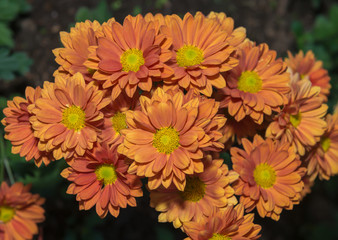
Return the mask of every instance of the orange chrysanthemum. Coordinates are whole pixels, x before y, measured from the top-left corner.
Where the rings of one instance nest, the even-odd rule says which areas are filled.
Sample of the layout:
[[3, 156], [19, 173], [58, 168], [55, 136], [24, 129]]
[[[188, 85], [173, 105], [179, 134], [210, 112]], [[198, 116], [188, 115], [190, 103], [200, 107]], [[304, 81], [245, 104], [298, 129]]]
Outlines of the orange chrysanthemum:
[[0, 190], [0, 239], [9, 240], [27, 240], [32, 239], [34, 235], [38, 233], [38, 229], [37, 224], [43, 222], [45, 219], [44, 214], [44, 210], [41, 206], [45, 201], [45, 199], [40, 197], [38, 194], [32, 194], [29, 192], [31, 185], [24, 186], [22, 183], [18, 182], [9, 187], [6, 182], [2, 182]]
[[227, 80], [227, 86], [217, 93], [218, 97], [221, 102], [221, 107], [228, 107], [229, 114], [234, 117], [236, 121], [240, 121], [247, 116], [251, 117], [257, 124], [261, 124], [264, 119], [264, 115], [270, 116], [273, 110], [279, 112], [281, 107], [285, 102], [284, 94], [289, 93], [289, 75], [286, 71], [286, 66], [281, 59], [276, 59], [276, 52], [269, 49], [268, 44], [261, 44], [257, 46], [251, 42], [247, 42], [242, 48], [237, 51], [237, 56], [239, 60], [239, 65], [224, 75]]
[[211, 18], [207, 18], [201, 13], [197, 13], [194, 18], [190, 13], [186, 13], [183, 20], [176, 15], [167, 16], [166, 22], [166, 26], [162, 27], [161, 31], [173, 41], [172, 55], [170, 65], [174, 69], [175, 74], [172, 78], [163, 80], [166, 85], [171, 86], [176, 84], [185, 89], [195, 89], [205, 95], [210, 97], [212, 93], [212, 87], [222, 88], [226, 85], [225, 80], [220, 73], [228, 71], [238, 64], [238, 60], [231, 56], [236, 47], [229, 45], [228, 38], [230, 37], [226, 31], [220, 28], [220, 24]]
[[298, 73], [301, 79], [307, 78], [312, 82], [312, 86], [316, 86], [320, 87], [320, 91], [319, 96], [326, 102], [331, 88], [330, 79], [327, 70], [324, 69], [322, 65], [323, 65], [322, 61], [317, 61], [312, 51], [306, 52], [305, 57], [303, 51], [300, 52], [294, 56], [289, 51], [288, 54], [289, 60], [288, 58], [284, 59], [288, 66], [292, 71], [294, 73]]
[[242, 204], [239, 204], [235, 206], [231, 206], [222, 211], [218, 211], [208, 218], [204, 220], [197, 221], [184, 223], [183, 227], [185, 232], [189, 237], [184, 240], [248, 240], [253, 240], [257, 239], [261, 236], [257, 234], [261, 231], [261, 226], [253, 223], [254, 218], [254, 214], [250, 214], [244, 215], [244, 208]]
[[170, 77], [174, 72], [165, 64], [170, 58], [170, 53], [168, 49], [171, 44], [163, 43], [167, 40], [163, 34], [158, 34], [156, 30], [153, 22], [148, 22], [140, 15], [135, 17], [129, 16], [125, 18], [123, 26], [116, 22], [111, 23], [111, 27], [105, 29], [105, 36], [98, 39], [98, 46], [90, 49], [90, 53], [88, 61], [86, 61], [85, 66], [96, 71], [92, 77], [99, 81], [103, 81], [103, 88], [111, 88], [113, 101], [117, 97], [123, 90], [129, 97], [133, 97], [138, 87], [142, 90], [146, 91], [150, 91], [154, 80], [158, 81], [162, 78]]
[[19, 153], [21, 157], [25, 157], [26, 161], [34, 160], [37, 167], [41, 166], [42, 162], [47, 165], [53, 160], [51, 155], [45, 152], [38, 149], [38, 145], [39, 139], [34, 136], [34, 132], [31, 124], [29, 119], [33, 114], [28, 110], [28, 106], [35, 103], [35, 101], [41, 97], [41, 88], [37, 86], [36, 90], [31, 87], [27, 87], [25, 93], [26, 99], [20, 97], [16, 97], [11, 101], [7, 103], [8, 107], [3, 110], [5, 117], [1, 122], [5, 127], [5, 138], [11, 142], [12, 146], [12, 153], [17, 154]]
[[205, 170], [201, 173], [187, 176], [187, 183], [183, 191], [179, 191], [173, 186], [168, 189], [159, 189], [150, 192], [150, 206], [161, 212], [158, 218], [159, 222], [173, 222], [174, 227], [177, 228], [181, 227], [183, 223], [194, 221], [200, 221], [204, 218], [211, 216], [213, 212], [227, 207], [228, 206], [237, 204], [237, 200], [234, 195], [234, 191], [230, 184], [237, 180], [238, 174], [232, 171], [230, 173], [227, 166], [223, 163], [223, 159], [213, 159], [209, 156], [204, 160], [205, 166]]
[[327, 128], [320, 141], [312, 148], [307, 157], [307, 164], [308, 174], [313, 181], [319, 174], [319, 178], [327, 180], [332, 176], [338, 174], [338, 109], [337, 107], [333, 115], [329, 114], [326, 116]]
[[122, 130], [127, 128], [126, 113], [127, 111], [132, 110], [139, 109], [139, 97], [137, 93], [134, 98], [130, 98], [124, 93], [122, 93], [113, 101], [106, 107], [102, 111], [104, 115], [104, 125], [101, 134], [99, 135], [100, 139], [100, 142], [104, 142], [109, 145], [117, 145], [123, 142], [123, 137], [120, 132]]
[[288, 102], [280, 113], [275, 117], [273, 122], [268, 127], [266, 131], [266, 137], [281, 139], [291, 143], [295, 148], [295, 149], [302, 157], [305, 153], [305, 148], [313, 146], [319, 141], [321, 136], [323, 135], [327, 125], [324, 119], [323, 119], [326, 114], [328, 108], [326, 104], [322, 104], [322, 98], [318, 97], [320, 91], [320, 87], [312, 87], [311, 82], [306, 79], [300, 81], [297, 74], [292, 77], [291, 86], [291, 91], [288, 97]]
[[97, 141], [99, 128], [103, 125], [103, 114], [100, 110], [111, 101], [107, 98], [103, 98], [103, 93], [96, 88], [93, 84], [86, 84], [82, 75], [78, 73], [73, 76], [65, 79], [61, 76], [57, 76], [54, 84], [50, 83], [46, 83], [42, 92], [42, 97], [35, 102], [35, 106], [31, 111], [35, 114], [31, 118], [32, 125], [35, 131], [34, 135], [40, 139], [39, 146], [39, 150], [52, 152], [55, 159], [59, 159], [63, 157], [67, 159], [71, 158], [74, 154], [81, 156], [88, 150], [93, 148], [93, 144]]
[[242, 139], [244, 150], [235, 147], [230, 149], [232, 157], [233, 168], [239, 175], [239, 180], [233, 186], [237, 195], [240, 195], [240, 202], [244, 205], [248, 212], [256, 208], [261, 217], [270, 217], [275, 220], [279, 220], [282, 209], [292, 210], [294, 204], [298, 204], [301, 197], [300, 192], [303, 190], [304, 184], [301, 179], [305, 175], [306, 169], [301, 167], [301, 162], [293, 147], [290, 143], [286, 142], [275, 141], [271, 139], [264, 139], [256, 134], [252, 143], [247, 140]]
[[[140, 102], [142, 111], [126, 112], [128, 129], [120, 131], [125, 136], [124, 141], [119, 147], [118, 151], [123, 154], [134, 160], [130, 167], [129, 172], [142, 176], [148, 177], [148, 186], [151, 190], [158, 188], [161, 184], [167, 188], [173, 183], [179, 189], [183, 191], [186, 183], [186, 174], [203, 173], [203, 164], [201, 160], [203, 156], [202, 148], [210, 147], [213, 148], [215, 139], [206, 135], [209, 129], [199, 121], [199, 115], [205, 115], [199, 111], [207, 108], [209, 113], [217, 113], [218, 105], [213, 101], [204, 101], [205, 105], [200, 105], [200, 100], [196, 97], [183, 105], [183, 93], [180, 91], [173, 96], [158, 88], [154, 93], [151, 99], [141, 95]], [[208, 118], [205, 123], [213, 120]]]
[[61, 66], [54, 72], [54, 76], [59, 75], [67, 76], [71, 76], [79, 72], [83, 75], [86, 81], [91, 81], [94, 70], [88, 68], [84, 66], [84, 62], [88, 59], [89, 52], [88, 48], [91, 46], [97, 46], [97, 36], [96, 32], [101, 26], [99, 22], [95, 21], [86, 20], [85, 22], [76, 23], [75, 27], [71, 27], [70, 33], [64, 32], [60, 32], [61, 41], [64, 47], [65, 48], [58, 48], [53, 50], [53, 54], [56, 56], [55, 61]]
[[207, 17], [208, 18], [216, 21], [219, 23], [221, 30], [222, 30], [226, 32], [228, 36], [227, 40], [231, 46], [235, 46], [236, 47], [243, 43], [246, 37], [246, 29], [243, 27], [239, 27], [235, 29], [234, 28], [234, 22], [233, 18], [229, 17], [227, 17], [225, 13], [222, 12], [218, 13], [211, 11]]
[[85, 156], [75, 158], [69, 167], [63, 170], [61, 174], [62, 176], [72, 182], [69, 186], [67, 192], [69, 194], [76, 194], [76, 200], [80, 202], [79, 205], [80, 210], [87, 210], [96, 205], [96, 212], [102, 219], [106, 216], [108, 212], [115, 217], [119, 216], [120, 208], [125, 208], [129, 205], [135, 207], [136, 203], [135, 197], [139, 197], [142, 196], [142, 183], [138, 177], [127, 173], [128, 166], [125, 162], [125, 157], [117, 153], [116, 146], [110, 148], [106, 145], [101, 146], [97, 145], [93, 150], [93, 152], [88, 152]]

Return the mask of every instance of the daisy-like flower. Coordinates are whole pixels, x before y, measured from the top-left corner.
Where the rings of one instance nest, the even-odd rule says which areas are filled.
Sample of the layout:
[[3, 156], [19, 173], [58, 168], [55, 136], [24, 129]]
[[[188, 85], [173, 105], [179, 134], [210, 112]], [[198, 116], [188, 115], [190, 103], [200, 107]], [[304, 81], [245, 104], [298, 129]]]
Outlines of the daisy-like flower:
[[[119, 146], [118, 151], [123, 154], [134, 160], [129, 168], [129, 172], [142, 176], [148, 177], [148, 186], [151, 190], [157, 188], [161, 185], [167, 188], [173, 183], [179, 189], [183, 192], [186, 182], [185, 174], [203, 173], [203, 164], [201, 160], [203, 156], [202, 148], [213, 147], [215, 139], [207, 135], [209, 129], [198, 121], [200, 115], [205, 115], [199, 109], [208, 109], [208, 112], [217, 112], [218, 105], [211, 101], [206, 101], [203, 107], [199, 108], [200, 103], [198, 98], [194, 98], [183, 105], [183, 94], [180, 90], [172, 96], [159, 87], [154, 93], [151, 99], [141, 95], [140, 102], [142, 111], [134, 110], [136, 111], [126, 113], [128, 128], [121, 131], [125, 138], [123, 143]], [[207, 118], [206, 123], [211, 120]]]
[[39, 138], [39, 150], [52, 152], [55, 159], [59, 159], [63, 157], [67, 159], [71, 158], [74, 154], [80, 156], [84, 155], [85, 151], [93, 148], [93, 144], [97, 141], [99, 129], [103, 124], [103, 114], [100, 110], [110, 102], [110, 98], [103, 98], [103, 92], [98, 90], [93, 84], [86, 84], [82, 75], [78, 73], [73, 76], [68, 78], [63, 78], [62, 76], [56, 77], [55, 83], [45, 84], [42, 94], [42, 97], [35, 101], [35, 105], [32, 111], [34, 115], [30, 119], [34, 130], [34, 135]]
[[32, 239], [34, 235], [38, 233], [38, 229], [37, 224], [43, 222], [45, 219], [44, 214], [44, 210], [41, 206], [45, 201], [45, 199], [40, 197], [38, 194], [32, 194], [29, 192], [30, 188], [30, 184], [25, 186], [21, 183], [17, 182], [11, 186], [8, 186], [6, 182], [2, 182], [0, 189], [0, 239], [9, 240], [27, 240]]
[[51, 155], [45, 152], [38, 149], [38, 145], [39, 139], [34, 136], [34, 131], [31, 124], [29, 120], [32, 115], [32, 113], [28, 111], [28, 106], [35, 103], [35, 101], [41, 97], [41, 90], [40, 86], [35, 89], [31, 87], [27, 87], [25, 93], [26, 99], [20, 97], [16, 97], [11, 101], [7, 103], [8, 107], [3, 110], [5, 117], [1, 122], [5, 127], [5, 139], [11, 141], [12, 147], [12, 153], [17, 154], [19, 153], [21, 157], [25, 157], [26, 161], [34, 160], [37, 167], [41, 166], [42, 162], [47, 165], [53, 160]]
[[96, 70], [92, 78], [103, 82], [103, 88], [111, 88], [112, 94], [112, 98], [114, 101], [123, 90], [129, 97], [133, 96], [138, 87], [144, 91], [150, 91], [154, 80], [158, 81], [162, 78], [166, 78], [171, 76], [174, 72], [164, 63], [170, 59], [170, 54], [169, 50], [164, 48], [169, 48], [171, 44], [162, 44], [161, 42], [166, 41], [166, 37], [162, 34], [158, 34], [153, 22], [148, 22], [140, 15], [135, 17], [129, 16], [125, 18], [123, 25], [121, 25], [117, 22], [112, 22], [108, 32], [105, 33], [105, 36], [98, 39], [98, 47], [89, 49], [91, 50], [88, 61], [84, 64], [90, 69]]
[[323, 135], [327, 125], [324, 119], [323, 119], [327, 112], [328, 106], [322, 103], [324, 101], [318, 95], [320, 91], [320, 87], [312, 87], [310, 81], [306, 79], [300, 80], [297, 73], [292, 77], [291, 86], [291, 91], [288, 97], [288, 102], [280, 113], [275, 117], [273, 122], [271, 122], [266, 131], [266, 137], [278, 139], [283, 139], [295, 146], [295, 149], [302, 157], [305, 153], [305, 148], [313, 146], [319, 141], [321, 136]]
[[240, 195], [240, 201], [249, 213], [256, 207], [260, 217], [270, 217], [274, 220], [279, 220], [280, 214], [283, 209], [291, 210], [293, 205], [299, 203], [304, 185], [302, 179], [307, 169], [300, 167], [301, 163], [299, 157], [295, 152], [294, 147], [287, 142], [277, 141], [270, 139], [265, 140], [257, 134], [252, 143], [245, 139], [242, 139], [244, 150], [233, 147], [230, 150], [232, 156], [233, 168], [239, 175], [239, 180], [233, 186], [237, 195]]
[[236, 121], [240, 121], [248, 116], [254, 120], [257, 124], [261, 124], [264, 119], [264, 115], [270, 116], [273, 111], [279, 112], [281, 107], [285, 102], [285, 95], [290, 91], [289, 84], [289, 75], [286, 71], [286, 66], [281, 59], [276, 59], [276, 52], [269, 49], [268, 44], [261, 44], [257, 46], [251, 42], [246, 42], [237, 52], [237, 56], [239, 60], [239, 65], [224, 75], [227, 80], [227, 86], [219, 90], [217, 94], [221, 103], [221, 107], [227, 107], [230, 115], [234, 117]]
[[165, 85], [174, 85], [178, 84], [181, 88], [188, 89], [195, 89], [205, 95], [210, 97], [212, 93], [212, 87], [221, 88], [225, 87], [226, 83], [221, 73], [228, 71], [238, 64], [238, 60], [231, 55], [235, 51], [235, 47], [230, 45], [228, 41], [229, 36], [227, 32], [221, 29], [219, 22], [210, 18], [206, 18], [202, 13], [198, 13], [194, 16], [187, 12], [183, 20], [176, 15], [169, 16], [165, 26], [160, 30], [173, 41], [172, 55], [170, 65], [174, 69], [175, 74], [172, 78], [163, 80]]
[[205, 166], [205, 170], [201, 173], [187, 176], [187, 182], [183, 191], [179, 191], [174, 187], [167, 189], [159, 189], [150, 192], [150, 206], [161, 212], [158, 218], [159, 222], [173, 222], [174, 227], [177, 228], [182, 227], [182, 224], [191, 221], [200, 221], [205, 218], [212, 215], [213, 212], [227, 207], [228, 206], [237, 204], [237, 200], [234, 195], [234, 191], [230, 184], [237, 180], [238, 174], [232, 171], [230, 173], [227, 166], [223, 163], [223, 159], [212, 159], [208, 155], [204, 160]]
[[80, 210], [87, 210], [96, 205], [96, 212], [102, 219], [106, 216], [108, 212], [115, 217], [119, 216], [120, 208], [126, 208], [127, 205], [135, 207], [136, 203], [135, 197], [140, 197], [143, 195], [141, 187], [142, 187], [142, 183], [138, 177], [127, 173], [128, 166], [125, 162], [125, 157], [117, 153], [115, 146], [109, 148], [107, 145], [96, 145], [92, 152], [87, 151], [86, 155], [82, 157], [76, 157], [69, 167], [63, 170], [61, 174], [63, 177], [72, 182], [67, 189], [67, 193], [77, 195], [75, 200], [79, 201], [79, 206]]
[[320, 180], [324, 179], [328, 181], [331, 176], [338, 174], [338, 108], [337, 106], [333, 115], [329, 114], [326, 116], [327, 128], [325, 132], [318, 143], [313, 147], [307, 156], [306, 162], [308, 160], [307, 167], [308, 171], [307, 173], [313, 181], [319, 175]]
[[127, 128], [126, 115], [126, 111], [132, 110], [139, 109], [139, 97], [137, 93], [133, 98], [129, 98], [125, 93], [121, 93], [118, 97], [107, 106], [102, 111], [104, 115], [104, 124], [103, 129], [100, 135], [100, 142], [104, 142], [109, 145], [115, 144], [119, 144], [124, 141], [120, 131]]
[[306, 52], [305, 57], [303, 51], [300, 52], [294, 56], [289, 51], [288, 54], [289, 60], [288, 58], [284, 59], [288, 66], [292, 71], [294, 73], [298, 73], [301, 79], [307, 78], [312, 82], [312, 86], [316, 86], [320, 87], [320, 92], [319, 96], [326, 102], [328, 96], [330, 92], [331, 85], [330, 84], [330, 78], [327, 71], [323, 67], [322, 61], [317, 61], [312, 51]]
[[235, 46], [236, 47], [243, 43], [246, 37], [246, 29], [243, 27], [239, 27], [235, 29], [234, 28], [234, 22], [233, 18], [229, 17], [224, 13], [222, 12], [219, 13], [211, 11], [207, 17], [208, 18], [218, 22], [220, 26], [221, 30], [225, 31], [228, 35], [227, 41], [228, 41], [231, 46]]
[[97, 46], [97, 36], [96, 32], [101, 26], [99, 22], [95, 21], [86, 20], [85, 22], [76, 23], [75, 27], [71, 27], [70, 33], [64, 32], [60, 32], [61, 41], [64, 47], [62, 48], [58, 48], [53, 50], [53, 54], [56, 56], [55, 61], [61, 66], [54, 72], [54, 76], [59, 75], [67, 76], [71, 76], [78, 72], [80, 72], [84, 77], [86, 81], [91, 81], [94, 70], [88, 68], [84, 66], [84, 62], [88, 59], [89, 52], [88, 48], [91, 46]]
[[184, 223], [183, 227], [185, 232], [189, 237], [184, 240], [196, 240], [194, 239], [203, 240], [253, 240], [257, 239], [261, 236], [257, 234], [261, 231], [261, 226], [253, 223], [254, 218], [254, 214], [250, 214], [244, 215], [244, 208], [242, 204], [237, 204], [239, 205], [229, 207], [222, 211], [218, 211], [211, 216], [206, 219], [200, 221], [190, 222]]

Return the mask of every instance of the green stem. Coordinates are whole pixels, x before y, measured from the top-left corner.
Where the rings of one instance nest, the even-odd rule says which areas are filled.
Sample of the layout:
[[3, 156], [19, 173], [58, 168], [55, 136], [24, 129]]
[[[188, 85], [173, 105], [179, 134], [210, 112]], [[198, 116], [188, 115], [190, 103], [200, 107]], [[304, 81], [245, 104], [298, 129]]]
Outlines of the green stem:
[[4, 163], [6, 170], [7, 173], [11, 184], [12, 186], [15, 182], [14, 177], [9, 163], [6, 157], [4, 159]]
[[0, 181], [3, 182], [4, 180], [4, 166], [5, 152], [4, 145], [3, 134], [1, 130], [0, 132], [0, 136], [1, 134], [0, 139]]

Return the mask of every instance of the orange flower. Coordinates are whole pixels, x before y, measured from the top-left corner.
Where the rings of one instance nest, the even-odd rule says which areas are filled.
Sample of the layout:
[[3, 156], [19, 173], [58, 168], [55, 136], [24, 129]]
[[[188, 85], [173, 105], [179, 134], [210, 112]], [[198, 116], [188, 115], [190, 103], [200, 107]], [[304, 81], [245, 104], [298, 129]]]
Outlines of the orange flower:
[[294, 204], [298, 204], [301, 197], [300, 192], [303, 190], [304, 184], [301, 179], [305, 175], [306, 169], [300, 167], [301, 163], [299, 157], [295, 152], [294, 147], [287, 142], [275, 141], [271, 139], [264, 139], [256, 134], [252, 143], [247, 140], [242, 139], [244, 150], [235, 147], [230, 149], [233, 163], [233, 168], [239, 175], [239, 181], [233, 185], [237, 195], [240, 195], [240, 202], [244, 205], [248, 212], [256, 208], [261, 217], [270, 217], [275, 220], [279, 220], [282, 209], [292, 210]]
[[84, 66], [84, 62], [88, 59], [89, 52], [88, 48], [91, 46], [97, 46], [97, 30], [101, 27], [100, 23], [96, 21], [92, 22], [88, 20], [84, 22], [76, 23], [75, 27], [71, 27], [70, 33], [64, 32], [60, 32], [61, 41], [64, 47], [65, 48], [58, 48], [53, 50], [53, 54], [56, 56], [55, 61], [61, 66], [54, 72], [54, 76], [59, 75], [67, 76], [71, 76], [79, 72], [81, 73], [86, 81], [92, 81], [92, 77], [94, 70], [88, 68]]
[[305, 57], [303, 51], [300, 52], [294, 56], [289, 51], [288, 54], [289, 60], [288, 58], [284, 59], [288, 66], [294, 73], [298, 73], [301, 79], [307, 78], [312, 82], [312, 86], [316, 86], [320, 87], [320, 91], [319, 95], [325, 102], [328, 100], [327, 98], [330, 92], [331, 85], [330, 84], [330, 78], [328, 74], [327, 70], [324, 69], [322, 65], [323, 65], [322, 61], [317, 61], [312, 51], [306, 52]]
[[205, 218], [212, 215], [213, 212], [227, 207], [227, 206], [237, 204], [237, 200], [234, 195], [234, 191], [230, 184], [237, 180], [238, 176], [234, 171], [229, 172], [227, 166], [223, 163], [223, 159], [213, 159], [209, 156], [204, 160], [205, 166], [205, 170], [201, 173], [187, 176], [187, 183], [183, 191], [179, 191], [173, 185], [168, 189], [160, 189], [150, 192], [150, 206], [161, 212], [158, 218], [159, 222], [173, 222], [174, 227], [177, 228], [181, 227], [183, 223], [194, 221], [200, 221]]
[[239, 65], [235, 68], [231, 70], [224, 75], [227, 80], [227, 86], [217, 93], [221, 98], [221, 107], [228, 107], [229, 114], [234, 117], [236, 121], [240, 121], [248, 116], [254, 120], [257, 124], [261, 124], [264, 119], [264, 115], [270, 116], [273, 111], [279, 112], [281, 107], [285, 101], [284, 94], [288, 93], [290, 89], [288, 85], [289, 83], [289, 75], [286, 71], [286, 66], [281, 59], [276, 59], [276, 52], [269, 49], [268, 44], [261, 44], [257, 46], [251, 42], [246, 42], [237, 52], [237, 56], [239, 60]]
[[[209, 131], [206, 124], [201, 124], [198, 116], [205, 114], [200, 112], [200, 109], [208, 109], [208, 112], [213, 113], [217, 112], [218, 106], [214, 101], [206, 101], [202, 108], [199, 98], [195, 98], [184, 104], [183, 101], [183, 93], [180, 91], [173, 96], [158, 88], [154, 93], [151, 99], [141, 95], [140, 102], [142, 111], [134, 110], [136, 111], [126, 113], [128, 128], [120, 131], [125, 137], [123, 143], [119, 146], [118, 151], [123, 154], [134, 160], [129, 169], [129, 173], [135, 173], [139, 176], [143, 176], [148, 177], [148, 185], [151, 190], [158, 188], [161, 184], [167, 188], [173, 182], [177, 188], [183, 191], [186, 183], [186, 174], [203, 173], [203, 164], [201, 160], [203, 156], [202, 148], [210, 147], [213, 148], [215, 139], [210, 137], [205, 133]], [[204, 122], [208, 123], [209, 119]]]
[[211, 11], [207, 17], [208, 18], [218, 22], [220, 26], [221, 30], [225, 31], [228, 35], [227, 41], [228, 41], [231, 46], [235, 46], [236, 47], [240, 45], [245, 40], [246, 36], [246, 29], [243, 27], [239, 27], [235, 29], [234, 28], [234, 21], [231, 17], [227, 17], [225, 13], [221, 12], [219, 13]]
[[76, 157], [69, 167], [63, 170], [61, 174], [62, 176], [72, 182], [69, 186], [67, 192], [69, 194], [76, 194], [76, 200], [79, 201], [79, 206], [80, 210], [88, 210], [95, 205], [97, 214], [102, 218], [106, 216], [108, 212], [115, 217], [119, 216], [120, 207], [125, 208], [129, 205], [135, 207], [136, 203], [135, 197], [139, 197], [142, 196], [141, 182], [138, 177], [127, 173], [128, 166], [125, 162], [125, 156], [118, 154], [115, 147], [108, 148], [108, 145], [96, 145], [92, 152], [88, 152], [84, 157]]
[[176, 15], [168, 16], [166, 20], [166, 26], [161, 27], [161, 31], [173, 41], [172, 55], [170, 65], [175, 70], [175, 75], [171, 78], [163, 80], [166, 85], [178, 85], [186, 90], [195, 89], [207, 96], [211, 97], [212, 91], [212, 87], [221, 88], [225, 87], [225, 80], [220, 73], [228, 71], [238, 64], [238, 60], [231, 56], [235, 49], [235, 47], [229, 45], [227, 32], [221, 29], [218, 22], [206, 17], [202, 13], [197, 13], [194, 18], [190, 13], [186, 13], [183, 20]]
[[41, 223], [45, 220], [44, 213], [44, 209], [40, 206], [44, 203], [45, 199], [40, 197], [38, 194], [32, 194], [29, 192], [31, 185], [24, 186], [22, 183], [18, 182], [9, 187], [6, 182], [2, 182], [0, 190], [0, 239], [11, 240], [25, 240], [32, 239], [34, 235], [38, 233], [37, 223]]
[[141, 90], [150, 91], [152, 87], [153, 81], [158, 81], [162, 78], [170, 77], [174, 72], [164, 63], [170, 59], [170, 55], [167, 49], [172, 44], [162, 44], [166, 39], [164, 35], [157, 33], [153, 22], [148, 22], [140, 15], [135, 17], [129, 16], [125, 18], [123, 26], [116, 22], [111, 23], [111, 28], [107, 29], [105, 36], [98, 39], [98, 47], [89, 49], [91, 52], [88, 60], [85, 64], [88, 68], [96, 70], [93, 76], [93, 78], [99, 81], [103, 81], [103, 88], [111, 88], [112, 94], [112, 98], [114, 101], [123, 90], [129, 97], [133, 97], [138, 86]]
[[204, 220], [184, 223], [184, 229], [186, 233], [189, 237], [184, 240], [229, 240], [254, 240], [260, 237], [259, 233], [261, 229], [261, 226], [253, 223], [254, 218], [254, 214], [250, 214], [244, 215], [244, 208], [242, 204], [237, 204], [239, 205], [229, 207], [222, 211], [218, 211], [208, 218]]
[[313, 146], [319, 141], [321, 136], [323, 135], [327, 125], [324, 119], [323, 119], [326, 114], [328, 108], [326, 104], [322, 104], [322, 98], [318, 97], [320, 91], [320, 87], [311, 87], [311, 82], [306, 79], [300, 81], [297, 74], [292, 77], [291, 88], [291, 92], [288, 96], [288, 102], [280, 113], [275, 117], [273, 122], [268, 127], [266, 131], [266, 137], [281, 139], [291, 143], [295, 148], [295, 149], [302, 157], [305, 153], [305, 148]]
[[42, 93], [42, 97], [35, 102], [35, 107], [31, 111], [35, 114], [31, 118], [32, 125], [35, 131], [34, 135], [40, 139], [39, 146], [39, 150], [52, 152], [55, 159], [59, 159], [63, 157], [67, 159], [71, 158], [75, 153], [79, 156], [83, 155], [85, 151], [93, 148], [93, 143], [97, 142], [98, 129], [103, 125], [103, 114], [100, 110], [111, 101], [107, 98], [103, 98], [103, 93], [96, 88], [93, 84], [85, 84], [82, 74], [78, 73], [72, 77], [64, 78], [60, 76], [56, 77], [55, 84], [50, 83], [46, 83]]
[[321, 139], [311, 150], [306, 159], [307, 163], [308, 174], [313, 181], [319, 175], [320, 180], [324, 179], [328, 181], [331, 176], [338, 174], [338, 108], [337, 106], [333, 115], [329, 114], [326, 116], [327, 128]]
[[16, 97], [11, 101], [7, 103], [8, 107], [3, 110], [5, 117], [1, 122], [5, 127], [5, 138], [11, 142], [12, 146], [12, 153], [17, 154], [19, 153], [21, 157], [25, 157], [26, 161], [34, 160], [37, 167], [41, 166], [42, 162], [47, 165], [53, 160], [51, 155], [45, 152], [38, 149], [38, 145], [39, 139], [34, 137], [34, 133], [29, 119], [33, 114], [28, 110], [28, 106], [35, 103], [35, 101], [41, 97], [41, 88], [37, 86], [36, 90], [31, 87], [27, 87], [25, 93], [26, 99], [20, 97]]
[[135, 94], [134, 98], [130, 98], [124, 93], [122, 93], [113, 101], [106, 107], [102, 111], [104, 115], [104, 126], [102, 131], [100, 135], [100, 142], [104, 142], [110, 146], [111, 144], [118, 145], [123, 142], [124, 137], [121, 135], [120, 131], [127, 128], [126, 116], [126, 112], [130, 110], [140, 109], [139, 104], [139, 97], [137, 93]]

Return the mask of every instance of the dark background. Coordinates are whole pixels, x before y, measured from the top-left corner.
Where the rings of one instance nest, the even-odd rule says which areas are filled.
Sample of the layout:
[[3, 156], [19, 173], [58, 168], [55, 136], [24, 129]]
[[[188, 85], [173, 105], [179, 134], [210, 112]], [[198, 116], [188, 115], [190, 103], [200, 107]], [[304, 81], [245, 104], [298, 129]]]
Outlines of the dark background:
[[[338, 10], [334, 12], [334, 0], [249, 0], [245, 1], [221, 0], [141, 0], [107, 1], [81, 0], [28, 0], [28, 8], [7, 23], [12, 32], [13, 44], [9, 53], [24, 52], [31, 60], [32, 64], [24, 74], [16, 72], [13, 80], [0, 80], [0, 109], [6, 107], [6, 99], [11, 99], [17, 95], [23, 95], [26, 86], [42, 86], [44, 81], [53, 81], [52, 74], [58, 66], [54, 61], [53, 49], [61, 46], [59, 32], [66, 31], [76, 22], [89, 18], [104, 21], [113, 16], [120, 22], [129, 14], [148, 13], [146, 12], [169, 14], [175, 13], [182, 16], [187, 12], [202, 11], [205, 15], [212, 11], [222, 11], [235, 20], [235, 27], [244, 26], [247, 30], [247, 36], [258, 43], [265, 43], [278, 52], [279, 57], [285, 57], [287, 49], [294, 53], [301, 49], [313, 49], [319, 59], [323, 60], [331, 75], [333, 88], [329, 103], [331, 109], [337, 101], [338, 39]], [[33, 192], [38, 193], [47, 199], [45, 206], [46, 212], [46, 220], [41, 226], [41, 234], [46, 240], [59, 239], [96, 239], [120, 239], [125, 240], [146, 239], [167, 240], [182, 239], [186, 236], [179, 230], [175, 230], [171, 224], [157, 223], [158, 213], [149, 207], [149, 198], [146, 192], [143, 198], [138, 199], [138, 207], [122, 209], [118, 219], [108, 216], [102, 220], [96, 216], [95, 210], [79, 212], [75, 196], [66, 195], [67, 182], [60, 177], [60, 171], [67, 166], [63, 161], [54, 162], [47, 167], [36, 168], [33, 163], [27, 163], [21, 157], [10, 154], [10, 143], [0, 138], [5, 147], [2, 156], [8, 158], [16, 181], [33, 184]], [[329, 181], [317, 181], [311, 194], [306, 197], [303, 202], [291, 211], [283, 211], [279, 222], [268, 219], [261, 219], [256, 213], [255, 222], [262, 225], [262, 239], [280, 240], [293, 239], [305, 239], [309, 240], [322, 239], [330, 240], [338, 239], [338, 178], [334, 177]]]

